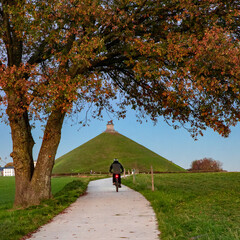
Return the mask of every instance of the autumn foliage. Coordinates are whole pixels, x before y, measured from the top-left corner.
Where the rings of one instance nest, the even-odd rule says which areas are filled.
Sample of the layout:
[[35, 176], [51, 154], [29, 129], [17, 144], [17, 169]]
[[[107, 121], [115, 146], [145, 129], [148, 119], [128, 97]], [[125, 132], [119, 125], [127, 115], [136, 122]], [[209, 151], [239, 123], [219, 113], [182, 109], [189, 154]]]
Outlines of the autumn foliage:
[[[101, 117], [103, 110], [116, 113], [118, 117], [125, 117], [127, 107], [131, 107], [141, 119], [147, 115], [155, 122], [160, 118], [176, 129], [180, 127], [186, 128], [194, 138], [209, 127], [226, 137], [230, 132], [230, 127], [236, 125], [240, 118], [240, 74], [239, 21], [240, 11], [238, 1], [206, 0], [199, 1], [187, 0], [111, 0], [36, 0], [32, 1], [16, 0], [3, 0], [0, 4], [0, 103], [1, 117], [10, 124], [13, 142], [12, 156], [16, 174], [16, 205], [27, 205], [51, 197], [50, 178], [56, 153], [61, 136], [61, 130], [64, 119], [74, 113], [82, 114], [82, 109], [87, 106], [91, 107], [90, 117]], [[32, 150], [34, 143], [31, 129], [37, 119], [45, 125], [42, 145], [39, 153], [36, 167], [33, 166]], [[114, 100], [119, 108], [112, 108]]]
[[8, 163], [4, 166], [7, 167], [13, 167], [13, 163], [11, 162], [9, 163]]
[[191, 171], [222, 171], [222, 163], [218, 161], [214, 160], [211, 158], [204, 158], [202, 159], [193, 161], [191, 165]]

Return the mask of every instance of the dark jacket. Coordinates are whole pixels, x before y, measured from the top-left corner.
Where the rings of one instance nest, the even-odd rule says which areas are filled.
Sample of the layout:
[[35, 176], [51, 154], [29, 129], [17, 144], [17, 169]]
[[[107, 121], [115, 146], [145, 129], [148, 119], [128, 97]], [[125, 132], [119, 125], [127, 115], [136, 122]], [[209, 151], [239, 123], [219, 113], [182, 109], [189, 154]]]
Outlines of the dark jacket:
[[110, 172], [116, 174], [124, 173], [123, 172], [124, 170], [122, 165], [118, 161], [114, 161], [111, 165], [109, 171]]

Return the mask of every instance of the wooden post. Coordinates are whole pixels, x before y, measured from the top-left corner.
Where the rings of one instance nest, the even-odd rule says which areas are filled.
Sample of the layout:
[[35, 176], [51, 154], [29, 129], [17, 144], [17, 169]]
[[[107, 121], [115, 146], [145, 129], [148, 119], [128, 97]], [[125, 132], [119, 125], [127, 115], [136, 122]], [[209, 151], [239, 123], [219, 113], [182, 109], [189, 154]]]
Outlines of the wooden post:
[[151, 165], [151, 170], [152, 184], [152, 191], [154, 191], [154, 180], [153, 171], [153, 167]]
[[130, 177], [130, 172], [128, 168], [128, 174]]
[[133, 169], [133, 182], [135, 185], [135, 169]]

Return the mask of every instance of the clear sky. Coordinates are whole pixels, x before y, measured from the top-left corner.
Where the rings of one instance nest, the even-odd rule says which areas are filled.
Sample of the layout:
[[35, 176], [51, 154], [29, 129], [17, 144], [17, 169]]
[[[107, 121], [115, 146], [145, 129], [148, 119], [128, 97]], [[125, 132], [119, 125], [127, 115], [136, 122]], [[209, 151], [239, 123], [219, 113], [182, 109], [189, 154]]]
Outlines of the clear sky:
[[[199, 137], [199, 141], [194, 141], [185, 129], [174, 130], [165, 123], [160, 121], [155, 127], [151, 121], [141, 124], [137, 122], [133, 111], [129, 111], [127, 117], [127, 118], [119, 120], [113, 119], [115, 130], [127, 137], [146, 147], [182, 167], [186, 169], [190, 168], [191, 162], [206, 157], [210, 157], [223, 163], [223, 169], [230, 171], [240, 171], [240, 125], [232, 129], [232, 132], [228, 138], [224, 138], [210, 129], [206, 131], [203, 137]], [[104, 131], [105, 132], [107, 121], [112, 120], [107, 116], [102, 121], [98, 120], [93, 120], [90, 122], [90, 126], [80, 127], [80, 125], [74, 124], [68, 118], [64, 123], [62, 133], [62, 137], [57, 154], [57, 158], [100, 134]], [[0, 122], [0, 156], [3, 160], [0, 165], [4, 165], [3, 161], [6, 162], [10, 162], [11, 158], [9, 157], [12, 147], [10, 131], [10, 127]], [[34, 148], [34, 157], [36, 160], [41, 141], [39, 137], [43, 134], [37, 127], [33, 132], [33, 133], [36, 144]]]

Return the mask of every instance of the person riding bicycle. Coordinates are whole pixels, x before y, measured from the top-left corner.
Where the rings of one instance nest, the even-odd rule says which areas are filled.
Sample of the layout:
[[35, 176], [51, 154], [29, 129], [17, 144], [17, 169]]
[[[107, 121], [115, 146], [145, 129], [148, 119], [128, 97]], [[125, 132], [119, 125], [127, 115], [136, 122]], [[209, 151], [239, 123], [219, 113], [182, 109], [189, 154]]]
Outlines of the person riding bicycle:
[[115, 177], [117, 173], [119, 176], [119, 187], [121, 187], [121, 173], [123, 173], [124, 169], [120, 162], [119, 162], [117, 158], [116, 157], [110, 167], [109, 172], [112, 173], [113, 173], [113, 184], [117, 183], [116, 182], [116, 177]]

